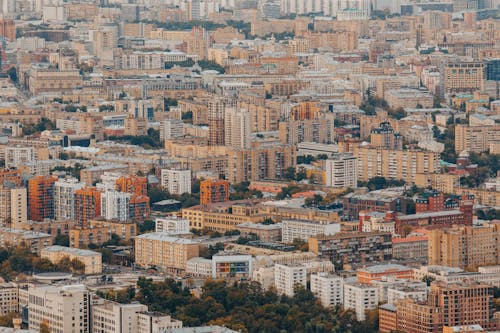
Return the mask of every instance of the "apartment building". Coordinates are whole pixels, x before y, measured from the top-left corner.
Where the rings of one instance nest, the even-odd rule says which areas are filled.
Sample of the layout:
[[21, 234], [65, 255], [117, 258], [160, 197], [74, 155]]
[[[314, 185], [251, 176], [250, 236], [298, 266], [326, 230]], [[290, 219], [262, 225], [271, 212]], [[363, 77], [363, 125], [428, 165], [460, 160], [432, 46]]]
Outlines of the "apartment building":
[[9, 313], [19, 312], [19, 288], [17, 284], [10, 282], [12, 283], [4, 283], [0, 284], [0, 311], [1, 315], [5, 315]]
[[161, 169], [161, 186], [165, 189], [171, 194], [181, 195], [184, 193], [191, 193], [191, 170], [190, 170]]
[[335, 154], [332, 159], [325, 160], [326, 186], [337, 188], [357, 188], [358, 174], [358, 169], [357, 159], [351, 154]]
[[128, 193], [124, 192], [120, 192], [111, 190], [106, 191], [101, 193], [101, 207], [100, 215], [107, 220], [113, 220], [126, 221], [129, 217], [129, 210], [130, 202], [132, 195]]
[[13, 184], [9, 184], [5, 186], [0, 185], [0, 221], [3, 225], [15, 228], [19, 228], [21, 224], [27, 221], [27, 189], [23, 187], [12, 187]]
[[88, 225], [88, 221], [97, 217], [101, 215], [101, 192], [94, 187], [86, 187], [75, 191], [75, 213], [76, 221], [79, 226], [85, 227]]
[[363, 265], [369, 263], [386, 261], [392, 259], [392, 245], [391, 241], [392, 237], [390, 233], [376, 232], [363, 233], [355, 232], [342, 232], [329, 236], [317, 236], [309, 238], [309, 250], [317, 255], [321, 258], [329, 259], [336, 267], [341, 269], [346, 265]]
[[110, 230], [106, 227], [102, 226], [98, 226], [84, 227], [78, 226], [68, 231], [69, 240], [69, 244], [71, 248], [87, 248], [91, 244], [98, 245], [98, 246], [110, 240], [112, 234]]
[[496, 124], [492, 125], [472, 126], [470, 125], [458, 124], [455, 128], [455, 151], [459, 153], [464, 151], [471, 152], [481, 153], [489, 150], [491, 142], [492, 143], [500, 142], [500, 125]]
[[329, 221], [318, 221], [320, 222], [305, 220], [297, 220], [285, 219], [281, 222], [282, 226], [282, 242], [288, 243], [292, 243], [296, 238], [307, 242], [310, 237], [321, 235], [333, 235], [339, 232], [341, 228], [339, 223], [333, 223]]
[[471, 269], [475, 269], [480, 266], [496, 265], [500, 264], [500, 245], [498, 241], [500, 234], [500, 223], [490, 223], [479, 226], [452, 226], [452, 228], [431, 230], [428, 235], [428, 253], [429, 257], [428, 261], [430, 265], [441, 265], [453, 267], [458, 267]]
[[52, 219], [54, 218], [54, 185], [57, 180], [57, 177], [47, 176], [37, 176], [28, 180], [28, 196], [29, 218], [36, 221], [42, 221], [47, 218]]
[[225, 145], [234, 149], [249, 149], [251, 144], [251, 120], [249, 111], [241, 108], [226, 108], [225, 111], [224, 123]]
[[275, 287], [279, 294], [285, 294], [291, 297], [294, 295], [296, 286], [301, 286], [306, 287], [306, 267], [301, 265], [299, 266], [284, 265], [280, 264], [276, 264], [274, 267]]
[[28, 322], [30, 330], [40, 331], [42, 324], [47, 325], [50, 331], [59, 333], [76, 331], [83, 333], [90, 333], [90, 313], [91, 295], [83, 285], [67, 285], [63, 286], [33, 286], [28, 289]]
[[82, 85], [83, 82], [82, 77], [77, 69], [60, 70], [40, 69], [34, 69], [30, 71], [28, 81], [28, 87], [31, 94], [36, 95], [42, 93], [54, 93], [66, 91], [70, 91]]
[[377, 309], [379, 297], [378, 292], [378, 288], [374, 286], [359, 283], [355, 282], [344, 282], [344, 308], [354, 310], [357, 320], [362, 321], [366, 319], [366, 315], [365, 311], [369, 310], [373, 310]]
[[393, 150], [401, 150], [403, 145], [402, 144], [403, 139], [401, 135], [395, 131], [389, 122], [383, 122], [377, 127], [371, 129], [370, 138], [370, 146], [374, 147]]
[[358, 179], [362, 181], [367, 181], [372, 178], [379, 176], [388, 179], [397, 179], [404, 180], [409, 184], [414, 183], [417, 174], [424, 173], [434, 173], [440, 171], [440, 154], [436, 152], [417, 150], [393, 150], [376, 148], [364, 145], [354, 148], [354, 154], [357, 158], [358, 166]]
[[407, 279], [413, 279], [413, 269], [409, 267], [397, 264], [382, 264], [380, 265], [376, 265], [363, 268], [357, 270], [357, 280], [359, 283], [370, 284], [374, 281], [377, 281], [388, 278]]
[[75, 208], [75, 192], [85, 187], [84, 183], [80, 182], [75, 178], [68, 177], [70, 178], [66, 178], [58, 179], [54, 184], [54, 218], [57, 220], [71, 220], [75, 219], [76, 215]]
[[135, 260], [137, 265], [144, 268], [156, 267], [163, 270], [170, 271], [179, 271], [181, 272], [186, 270], [187, 261], [192, 258], [199, 256], [199, 242], [189, 239], [174, 237], [166, 233], [160, 233], [156, 232], [140, 235], [135, 238]]
[[4, 150], [5, 167], [9, 169], [13, 169], [28, 163], [34, 162], [36, 159], [36, 153], [34, 147], [10, 146], [6, 146]]
[[485, 79], [484, 62], [449, 62], [442, 65], [441, 72], [441, 92], [443, 95], [448, 94], [455, 94], [467, 92], [470, 93], [478, 90], [483, 92]]
[[190, 221], [186, 219], [179, 218], [175, 215], [165, 218], [155, 218], [155, 232], [164, 232], [169, 233], [174, 235], [177, 234], [186, 234], [190, 233]]
[[88, 275], [99, 274], [102, 272], [102, 257], [101, 253], [88, 250], [67, 247], [55, 245], [49, 247], [43, 248], [40, 253], [41, 258], [45, 258], [56, 264], [64, 258], [68, 258], [71, 260], [77, 259], [85, 265], [84, 273]]
[[167, 120], [163, 120], [160, 124], [160, 140], [165, 141], [165, 140], [169, 140], [175, 138], [179, 138], [184, 136], [184, 124], [182, 120], [178, 119], [165, 119]]
[[229, 182], [225, 180], [220, 180], [208, 179], [200, 182], [200, 205], [208, 205], [214, 203], [221, 202], [225, 202], [229, 201]]
[[147, 196], [147, 178], [133, 175], [127, 175], [125, 176], [121, 176], [116, 179], [116, 189], [121, 192], [124, 192], [137, 195], [138, 196]]
[[310, 288], [312, 293], [314, 293], [324, 307], [334, 307], [338, 305], [342, 305], [344, 302], [344, 289], [343, 291], [344, 280], [342, 277], [326, 273], [320, 273], [316, 274], [311, 274], [310, 279]]

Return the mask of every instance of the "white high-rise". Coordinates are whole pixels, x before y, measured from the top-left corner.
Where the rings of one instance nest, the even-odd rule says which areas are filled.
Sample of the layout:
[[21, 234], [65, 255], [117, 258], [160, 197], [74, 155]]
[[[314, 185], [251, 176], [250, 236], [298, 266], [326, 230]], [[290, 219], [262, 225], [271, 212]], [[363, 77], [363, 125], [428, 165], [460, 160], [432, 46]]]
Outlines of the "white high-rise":
[[276, 264], [274, 267], [275, 285], [276, 289], [279, 294], [285, 294], [289, 296], [293, 296], [297, 286], [301, 286], [306, 287], [306, 266], [290, 266], [286, 265]]
[[54, 183], [54, 215], [56, 220], [70, 220], [75, 218], [75, 191], [83, 188], [85, 185], [84, 183], [80, 182], [75, 178], [62, 178]]
[[364, 321], [366, 318], [365, 310], [373, 310], [377, 308], [379, 299], [377, 287], [365, 284], [360, 284], [356, 282], [345, 282], [344, 285], [344, 308], [354, 310], [358, 321]]
[[357, 165], [357, 158], [350, 154], [335, 154], [334, 157], [325, 161], [326, 175], [326, 186], [337, 188], [357, 188], [357, 178], [358, 174]]
[[66, 285], [64, 286], [38, 286], [30, 287], [28, 291], [28, 308], [29, 330], [40, 331], [40, 325], [43, 323], [48, 326], [50, 332], [71, 332], [90, 333], [90, 294], [83, 285]]
[[190, 170], [161, 169], [161, 186], [165, 189], [171, 194], [181, 195], [184, 193], [191, 193], [191, 170]]
[[248, 110], [236, 108], [227, 108], [225, 111], [225, 145], [237, 149], [249, 149], [251, 144], [250, 114]]
[[166, 119], [161, 122], [160, 127], [160, 140], [168, 140], [170, 139], [184, 136], [184, 124], [182, 120], [176, 119]]
[[131, 195], [130, 193], [114, 191], [115, 190], [111, 190], [101, 193], [101, 216], [108, 220], [113, 220], [126, 221], [129, 217], [129, 206]]
[[342, 277], [333, 275], [326, 273], [319, 273], [317, 274], [311, 274], [310, 281], [311, 282], [310, 286], [311, 292], [315, 294], [316, 296], [321, 302], [324, 307], [332, 307], [343, 304], [343, 299], [344, 295], [343, 286], [344, 282]]
[[11, 146], [7, 146], [4, 151], [5, 161], [5, 168], [16, 168], [19, 166], [33, 162], [36, 160], [35, 149], [32, 147]]

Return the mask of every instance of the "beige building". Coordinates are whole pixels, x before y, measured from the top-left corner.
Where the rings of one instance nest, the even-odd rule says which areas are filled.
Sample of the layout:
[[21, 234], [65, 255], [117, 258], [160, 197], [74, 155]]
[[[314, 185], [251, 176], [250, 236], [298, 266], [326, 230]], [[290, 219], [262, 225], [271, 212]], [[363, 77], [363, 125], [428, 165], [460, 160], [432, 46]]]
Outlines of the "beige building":
[[16, 284], [12, 283], [2, 283], [0, 286], [0, 314], [3, 315], [14, 312], [19, 312], [19, 288]]
[[71, 260], [76, 259], [83, 263], [85, 267], [84, 273], [89, 275], [94, 274], [100, 274], [102, 271], [102, 257], [101, 253], [96, 252], [88, 250], [79, 249], [55, 245], [42, 249], [40, 254], [41, 258], [45, 258], [56, 264], [62, 260], [62, 259], [67, 257]]
[[500, 142], [500, 124], [491, 125], [475, 126], [458, 124], [455, 128], [455, 151], [459, 153], [463, 151], [474, 152], [482, 152], [490, 150], [490, 144], [496, 142]]
[[48, 92], [57, 92], [70, 91], [82, 85], [83, 81], [81, 76], [78, 70], [42, 70], [38, 69], [32, 71], [29, 76], [29, 92], [35, 95]]
[[385, 93], [385, 97], [388, 105], [393, 109], [404, 108], [414, 108], [420, 106], [423, 108], [432, 108], [434, 97], [429, 93], [423, 92], [419, 90], [415, 89], [400, 89], [396, 90], [390, 90]]
[[495, 265], [500, 264], [500, 244], [498, 240], [500, 236], [500, 223], [491, 223], [480, 226], [454, 226], [453, 228], [433, 230], [429, 232], [428, 239], [428, 261], [429, 265], [437, 265], [475, 269], [480, 266]]
[[6, 228], [0, 228], [0, 247], [5, 248], [9, 247], [13, 247], [23, 245], [28, 248], [31, 252], [35, 253], [39, 253], [41, 249], [46, 247], [52, 245], [52, 238], [49, 234], [32, 231], [18, 229]]
[[441, 70], [442, 74], [441, 80], [442, 88], [441, 93], [443, 94], [471, 92], [478, 90], [484, 90], [484, 64], [481, 62], [451, 62], [444, 65]]
[[28, 289], [28, 309], [29, 329], [39, 332], [42, 323], [46, 325], [51, 333], [62, 333], [71, 332], [90, 333], [90, 311], [91, 295], [83, 285], [65, 285], [63, 286], [33, 286]]
[[185, 271], [189, 259], [199, 256], [199, 243], [193, 240], [181, 238], [173, 237], [166, 233], [160, 233], [154, 232], [141, 235], [135, 238], [135, 261], [138, 266], [145, 268], [156, 267], [163, 270], [174, 271]]
[[122, 304], [105, 300], [100, 300], [99, 304], [93, 305], [91, 315], [92, 333], [113, 333], [117, 332], [124, 333], [154, 333], [163, 331], [169, 329], [182, 328], [182, 322], [174, 319], [167, 315], [159, 313], [148, 312], [148, 306], [138, 303]]
[[388, 178], [405, 180], [408, 183], [414, 183], [416, 180], [416, 175], [423, 173], [434, 173], [439, 171], [440, 154], [435, 152], [416, 150], [394, 150], [375, 148], [366, 145], [362, 145], [354, 148], [354, 154], [357, 158], [358, 162], [358, 180], [366, 181], [377, 176]]
[[418, 173], [415, 177], [415, 185], [425, 188], [430, 187], [445, 193], [455, 193], [455, 191], [460, 185], [460, 175], [451, 174], [445, 173]]

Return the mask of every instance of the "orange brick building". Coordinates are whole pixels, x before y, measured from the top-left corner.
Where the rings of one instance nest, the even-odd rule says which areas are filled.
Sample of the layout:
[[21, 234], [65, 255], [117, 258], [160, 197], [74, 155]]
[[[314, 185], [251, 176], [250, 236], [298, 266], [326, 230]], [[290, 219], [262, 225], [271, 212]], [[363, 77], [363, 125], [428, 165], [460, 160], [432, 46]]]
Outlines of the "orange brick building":
[[28, 210], [30, 219], [36, 221], [42, 221], [47, 218], [52, 219], [54, 218], [54, 209], [53, 204], [54, 200], [53, 196], [54, 188], [54, 184], [57, 180], [57, 177], [47, 176], [36, 176], [28, 181]]
[[6, 182], [11, 183], [18, 187], [21, 185], [21, 174], [19, 170], [15, 169], [16, 170], [3, 169], [1, 170], [0, 171], [0, 185], [2, 185]]
[[290, 118], [295, 121], [300, 120], [311, 120], [317, 118], [318, 118], [319, 115], [321, 110], [320, 109], [314, 102], [303, 102], [298, 105], [293, 107], [290, 112]]
[[75, 191], [75, 205], [76, 219], [77, 225], [84, 227], [88, 226], [88, 221], [97, 217], [100, 216], [101, 204], [101, 192], [93, 187], [88, 187]]
[[1, 19], [0, 17], [0, 36], [2, 36], [11, 41], [14, 41], [16, 38], [16, 28], [14, 20], [8, 19]]
[[124, 192], [137, 195], [138, 196], [147, 196], [147, 177], [141, 177], [133, 175], [129, 175], [127, 176], [122, 176], [116, 180], [117, 191]]
[[395, 264], [384, 264], [380, 265], [376, 265], [357, 270], [357, 277], [359, 283], [369, 284], [373, 281], [378, 281], [385, 277], [391, 277], [403, 279], [409, 279], [413, 278], [413, 272], [412, 268], [401, 265]]
[[129, 205], [130, 219], [136, 221], [143, 221], [149, 217], [150, 213], [150, 198], [146, 196], [141, 196], [133, 195], [130, 199]]
[[216, 180], [208, 179], [200, 182], [200, 205], [207, 205], [213, 203], [221, 202], [225, 202], [229, 201], [229, 182], [225, 180]]

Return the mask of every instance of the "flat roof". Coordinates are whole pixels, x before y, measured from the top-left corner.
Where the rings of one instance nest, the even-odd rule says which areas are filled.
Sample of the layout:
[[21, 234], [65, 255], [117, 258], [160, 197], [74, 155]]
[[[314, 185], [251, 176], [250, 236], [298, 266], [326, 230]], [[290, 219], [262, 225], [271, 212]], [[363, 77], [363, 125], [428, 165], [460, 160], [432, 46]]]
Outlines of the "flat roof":
[[55, 252], [71, 253], [80, 256], [91, 256], [100, 255], [100, 253], [94, 251], [83, 249], [74, 248], [56, 245], [48, 247], [42, 249], [42, 251]]

